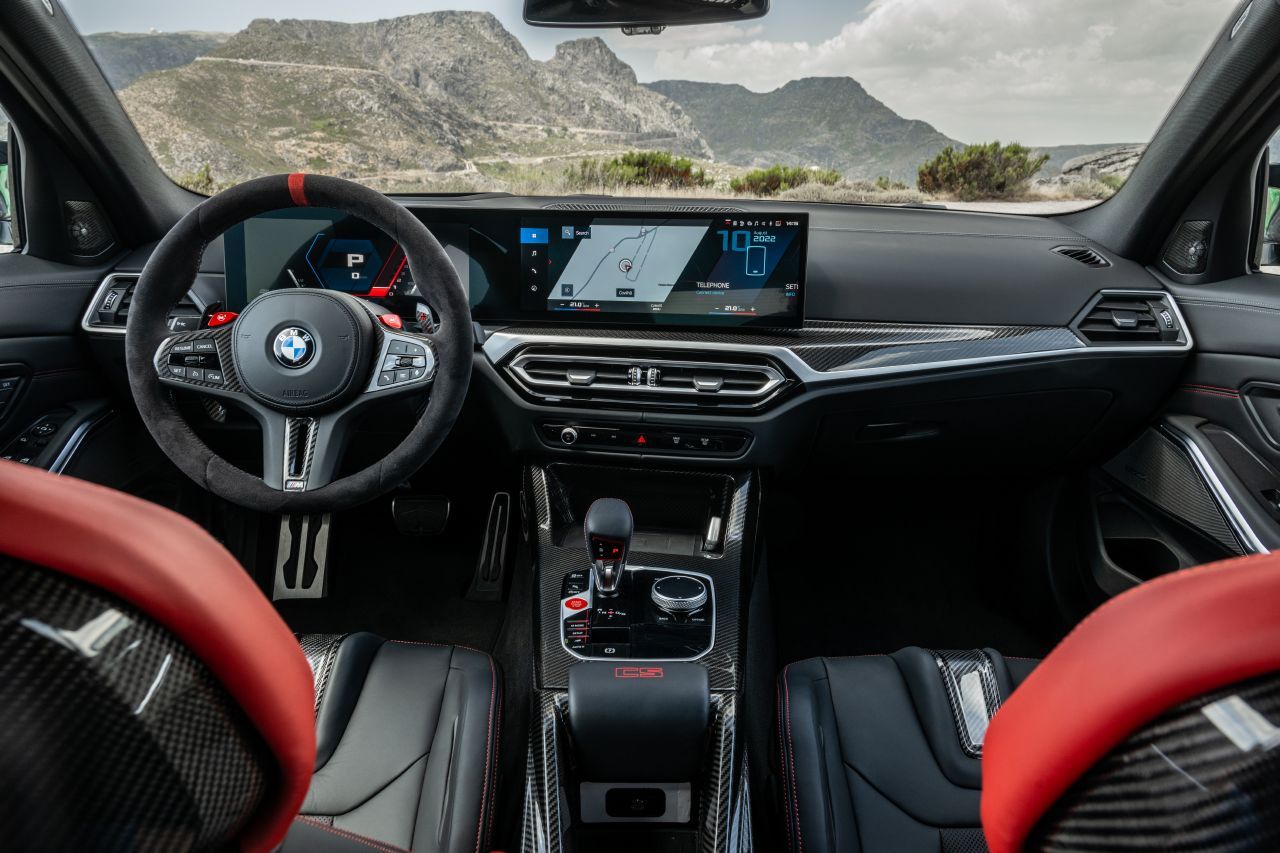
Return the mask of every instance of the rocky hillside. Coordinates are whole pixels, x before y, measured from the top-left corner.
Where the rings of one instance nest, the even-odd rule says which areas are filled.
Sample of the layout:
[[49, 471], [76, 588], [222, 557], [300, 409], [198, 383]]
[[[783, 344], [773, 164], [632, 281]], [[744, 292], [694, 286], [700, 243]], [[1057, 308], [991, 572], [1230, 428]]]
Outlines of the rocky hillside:
[[749, 166], [764, 166], [779, 163], [832, 168], [853, 179], [885, 176], [914, 185], [918, 166], [948, 145], [960, 145], [925, 122], [905, 119], [868, 93], [854, 79], [846, 78], [809, 78], [793, 81], [769, 93], [755, 93], [739, 85], [680, 81], [661, 81], [647, 85], [683, 107], [721, 160]]
[[85, 37], [86, 44], [113, 88], [122, 89], [144, 74], [185, 65], [225, 43], [231, 34], [223, 33], [189, 32], [165, 33], [133, 33], [105, 32], [92, 34]]
[[441, 12], [359, 24], [293, 20], [258, 20], [191, 64], [140, 77], [120, 93], [122, 102], [169, 173], [193, 172], [208, 162], [217, 181], [231, 181], [267, 170], [283, 170], [304, 165], [316, 171], [402, 182], [441, 172], [466, 172], [485, 159], [543, 158], [647, 146], [704, 158], [712, 153], [688, 116], [670, 101], [638, 84], [633, 71], [596, 38], [563, 43], [546, 63], [530, 58], [518, 40], [488, 13]]

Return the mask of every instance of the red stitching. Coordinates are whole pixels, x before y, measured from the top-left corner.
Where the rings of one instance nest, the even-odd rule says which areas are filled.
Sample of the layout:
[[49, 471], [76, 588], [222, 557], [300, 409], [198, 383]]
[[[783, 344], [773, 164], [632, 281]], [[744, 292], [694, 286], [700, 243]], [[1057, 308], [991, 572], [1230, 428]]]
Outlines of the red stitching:
[[776, 684], [777, 732], [780, 762], [779, 766], [782, 776], [783, 795], [788, 849], [794, 851], [794, 841], [792, 827], [792, 812], [786, 770], [787, 766], [786, 749], [782, 728], [784, 711], [782, 701], [781, 683]]
[[1203, 388], [1213, 390], [1221, 391], [1234, 394], [1238, 394], [1238, 389], [1220, 386], [1215, 386], [1203, 383], [1185, 383], [1183, 387], [1194, 388]]
[[[501, 747], [501, 736], [504, 707], [504, 701], [501, 696], [498, 705], [498, 713], [496, 726], [495, 747], [494, 778], [495, 792], [497, 787], [497, 778], [499, 774]], [[488, 835], [490, 843], [492, 843], [493, 833], [493, 824], [496, 812], [496, 793], [495, 802], [489, 810]]]
[[488, 658], [491, 675], [491, 692], [486, 734], [485, 767], [479, 818], [475, 851], [479, 853], [482, 845], [485, 823], [485, 804], [488, 798], [490, 758], [490, 740], [492, 736], [494, 718], [493, 714], [494, 702], [497, 690], [497, 679], [492, 658]]
[[798, 791], [796, 785], [794, 754], [794, 748], [791, 729], [791, 714], [789, 694], [789, 685], [787, 681], [787, 674], [790, 664], [783, 669], [782, 680], [783, 689], [786, 699], [786, 722], [790, 769], [796, 831], [796, 853], [803, 853], [802, 831], [800, 823]]
[[1237, 400], [1241, 396], [1237, 393], [1229, 393], [1214, 391], [1192, 386], [1183, 386], [1182, 390], [1191, 393], [1195, 393], [1207, 396]]
[[403, 848], [388, 844], [337, 828], [310, 818], [306, 816], [298, 816], [295, 820], [362, 844], [385, 853], [409, 853]]

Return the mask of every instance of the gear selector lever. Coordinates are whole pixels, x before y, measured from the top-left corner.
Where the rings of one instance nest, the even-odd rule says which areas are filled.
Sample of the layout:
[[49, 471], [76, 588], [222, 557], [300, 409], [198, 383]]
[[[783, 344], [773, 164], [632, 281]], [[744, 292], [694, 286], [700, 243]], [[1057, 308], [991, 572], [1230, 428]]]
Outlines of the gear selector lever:
[[608, 597], [617, 594], [623, 578], [633, 530], [633, 517], [627, 504], [621, 500], [610, 498], [603, 498], [595, 501], [588, 510], [584, 519], [584, 530], [586, 545], [591, 562], [595, 588], [600, 595]]

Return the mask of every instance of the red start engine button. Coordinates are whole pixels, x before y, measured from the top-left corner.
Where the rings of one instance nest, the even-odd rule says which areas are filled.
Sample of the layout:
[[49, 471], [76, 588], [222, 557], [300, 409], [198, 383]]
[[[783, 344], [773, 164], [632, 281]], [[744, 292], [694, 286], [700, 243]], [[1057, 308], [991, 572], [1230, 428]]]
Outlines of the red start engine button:
[[585, 608], [588, 606], [588, 602], [584, 599], [575, 597], [565, 601], [565, 606], [571, 610], [580, 610]]

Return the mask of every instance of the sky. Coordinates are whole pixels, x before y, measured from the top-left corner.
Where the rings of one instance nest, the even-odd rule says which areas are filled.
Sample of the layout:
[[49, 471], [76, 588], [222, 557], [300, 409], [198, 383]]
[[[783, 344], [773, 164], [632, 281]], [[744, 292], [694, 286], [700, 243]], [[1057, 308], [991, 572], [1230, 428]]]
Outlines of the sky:
[[769, 91], [793, 79], [809, 76], [852, 76], [874, 96], [905, 117], [926, 121], [949, 136], [968, 143], [996, 139], [1040, 146], [1148, 141], [1216, 35], [1238, 5], [1238, 0], [774, 0], [768, 17], [740, 24], [671, 28], [659, 36], [627, 37], [615, 32], [534, 28], [523, 24], [520, 0], [224, 0], [200, 4], [185, 0], [128, 0], [119, 4], [92, 0], [59, 0], [81, 32], [165, 30], [236, 31], [257, 17], [363, 21], [443, 9], [485, 10], [494, 13], [535, 58], [548, 58], [559, 41], [599, 33], [644, 81], [675, 78], [740, 84], [756, 91]]

